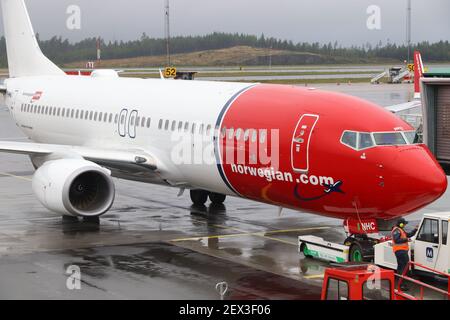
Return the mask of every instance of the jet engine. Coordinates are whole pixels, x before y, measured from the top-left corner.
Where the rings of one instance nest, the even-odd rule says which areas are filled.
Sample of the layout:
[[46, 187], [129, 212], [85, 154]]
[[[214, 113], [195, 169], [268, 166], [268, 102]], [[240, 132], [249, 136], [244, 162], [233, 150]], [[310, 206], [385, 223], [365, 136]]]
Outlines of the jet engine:
[[38, 168], [33, 177], [32, 182], [33, 191], [43, 206], [52, 211], [64, 215], [87, 217], [94, 217], [99, 216], [107, 212], [113, 204], [115, 196], [115, 187], [110, 175], [110, 171], [101, 167], [93, 162], [82, 159], [62, 159], [56, 160], [48, 161]]

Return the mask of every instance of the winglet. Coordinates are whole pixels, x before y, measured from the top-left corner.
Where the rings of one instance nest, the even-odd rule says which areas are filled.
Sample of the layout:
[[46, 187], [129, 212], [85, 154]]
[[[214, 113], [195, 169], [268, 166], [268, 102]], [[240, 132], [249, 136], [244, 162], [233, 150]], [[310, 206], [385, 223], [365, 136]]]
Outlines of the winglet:
[[165, 79], [162, 69], [159, 69], [160, 78], [161, 80], [165, 80]]

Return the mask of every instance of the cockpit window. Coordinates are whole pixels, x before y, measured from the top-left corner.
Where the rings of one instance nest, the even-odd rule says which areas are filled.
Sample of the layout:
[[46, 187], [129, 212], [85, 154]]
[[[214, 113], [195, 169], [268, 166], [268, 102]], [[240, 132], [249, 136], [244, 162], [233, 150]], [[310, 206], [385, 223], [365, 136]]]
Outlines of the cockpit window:
[[359, 137], [358, 148], [359, 150], [369, 148], [373, 146], [374, 146], [374, 144], [370, 133], [359, 133]]
[[343, 144], [344, 144], [352, 148], [357, 149], [357, 133], [355, 132], [349, 131], [345, 131], [343, 135], [341, 140]]
[[380, 146], [397, 145], [403, 145], [407, 144], [401, 132], [386, 132], [382, 133], [375, 133], [373, 134], [375, 141], [376, 145]]
[[353, 149], [358, 150], [366, 149], [374, 146], [375, 145], [373, 141], [372, 137], [370, 133], [357, 132], [353, 131], [345, 131], [342, 136], [341, 141], [343, 144], [348, 146]]
[[409, 132], [404, 132], [404, 134], [409, 144], [418, 144], [422, 143], [422, 139], [418, 132], [414, 131], [407, 131]]
[[341, 139], [341, 143], [357, 151], [366, 149], [378, 146], [387, 146], [404, 145], [419, 144], [423, 143], [420, 133], [413, 131], [404, 131], [382, 132], [373, 132], [375, 133], [350, 131], [347, 130], [343, 132]]

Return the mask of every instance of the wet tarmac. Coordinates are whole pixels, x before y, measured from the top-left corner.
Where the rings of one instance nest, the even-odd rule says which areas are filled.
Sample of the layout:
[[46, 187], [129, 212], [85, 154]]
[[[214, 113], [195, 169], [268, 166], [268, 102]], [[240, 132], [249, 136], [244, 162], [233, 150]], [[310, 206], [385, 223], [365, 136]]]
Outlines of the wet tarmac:
[[[27, 156], [0, 154], [0, 299], [220, 299], [215, 284], [224, 281], [229, 285], [224, 299], [319, 299], [323, 273], [327, 264], [321, 261], [306, 259], [297, 252], [297, 236], [311, 234], [340, 242], [344, 241], [344, 234], [339, 220], [284, 209], [280, 217], [276, 207], [236, 198], [228, 198], [224, 206], [192, 207], [188, 194], [176, 197], [179, 190], [115, 179], [117, 195], [114, 207], [101, 219], [100, 224], [64, 221], [41, 206], [32, 193], [30, 180], [34, 170]], [[397, 92], [401, 95], [410, 91], [410, 86], [340, 86], [337, 90], [355, 91], [356, 95], [376, 100], [382, 105], [390, 97], [384, 92]], [[0, 110], [0, 140], [20, 140], [24, 139], [7, 112]], [[418, 221], [422, 212], [445, 211], [450, 207], [450, 191], [444, 197], [424, 210], [411, 216], [412, 221]], [[77, 266], [81, 272], [81, 289], [70, 290], [67, 285], [71, 266]]]

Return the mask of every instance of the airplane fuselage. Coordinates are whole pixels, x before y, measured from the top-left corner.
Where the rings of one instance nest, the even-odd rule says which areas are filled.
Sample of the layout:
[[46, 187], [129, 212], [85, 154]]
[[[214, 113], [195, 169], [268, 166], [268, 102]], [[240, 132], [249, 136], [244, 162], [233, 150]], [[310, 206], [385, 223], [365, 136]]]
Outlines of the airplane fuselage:
[[171, 81], [107, 77], [63, 76], [48, 76], [9, 79], [7, 104], [17, 124], [26, 135], [35, 142], [117, 150], [143, 150], [153, 155], [157, 163], [157, 176], [112, 169], [113, 175], [121, 178], [191, 189], [201, 189], [228, 195], [234, 195], [266, 203], [343, 219], [350, 218], [374, 218], [389, 219], [415, 211], [438, 198], [446, 189], [446, 177], [425, 145], [408, 143], [381, 143], [375, 139], [406, 139], [406, 133], [411, 133], [412, 127], [379, 106], [350, 96], [291, 86], [193, 81]]

